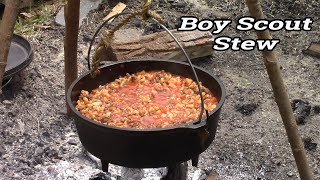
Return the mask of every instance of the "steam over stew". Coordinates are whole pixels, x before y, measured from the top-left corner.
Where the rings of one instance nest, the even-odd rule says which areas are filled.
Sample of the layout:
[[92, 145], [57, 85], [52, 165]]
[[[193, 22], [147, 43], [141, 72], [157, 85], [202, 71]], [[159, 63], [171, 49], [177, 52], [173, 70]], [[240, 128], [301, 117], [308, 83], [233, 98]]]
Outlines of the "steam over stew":
[[[164, 71], [154, 71], [148, 72], [143, 71], [133, 74], [128, 74], [124, 77], [121, 77], [112, 82], [95, 89], [90, 93], [82, 89], [76, 108], [82, 114], [88, 118], [108, 125], [127, 128], [137, 128], [141, 129], [154, 128], [162, 128], [186, 123], [197, 119], [199, 115], [201, 104], [200, 96], [198, 90], [197, 84], [191, 79], [171, 74]], [[206, 109], [212, 111], [216, 106], [217, 100], [207, 88], [202, 86], [204, 100]]]

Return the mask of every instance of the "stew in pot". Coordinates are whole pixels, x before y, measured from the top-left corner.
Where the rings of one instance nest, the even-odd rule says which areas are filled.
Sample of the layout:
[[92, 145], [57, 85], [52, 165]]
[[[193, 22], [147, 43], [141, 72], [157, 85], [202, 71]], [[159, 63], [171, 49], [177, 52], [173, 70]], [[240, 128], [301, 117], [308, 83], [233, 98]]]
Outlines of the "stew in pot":
[[[191, 79], [176, 75], [163, 71], [143, 71], [133, 74], [129, 74], [105, 85], [102, 85], [90, 92], [82, 90], [76, 105], [78, 111], [89, 119], [103, 123], [107, 125], [125, 128], [136, 128], [140, 129], [157, 128], [163, 128], [190, 122], [197, 119], [199, 115], [201, 105], [201, 101], [198, 89], [197, 83]], [[211, 112], [217, 106], [218, 100], [209, 89], [201, 85], [206, 109]]]

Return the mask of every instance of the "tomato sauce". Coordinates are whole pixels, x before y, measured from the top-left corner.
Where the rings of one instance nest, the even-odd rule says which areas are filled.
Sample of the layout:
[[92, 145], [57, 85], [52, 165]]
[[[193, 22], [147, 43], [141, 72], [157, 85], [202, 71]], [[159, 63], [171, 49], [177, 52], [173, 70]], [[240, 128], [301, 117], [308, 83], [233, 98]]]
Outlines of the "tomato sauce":
[[[193, 80], [161, 71], [157, 71], [147, 72], [143, 71], [131, 75], [127, 74], [125, 77], [121, 77], [112, 82], [93, 90], [91, 93], [83, 90], [78, 100], [76, 108], [85, 116], [90, 119], [112, 126], [128, 128], [137, 128], [141, 129], [156, 128], [164, 128], [189, 122], [196, 119], [199, 115], [201, 103], [197, 85]], [[211, 111], [216, 107], [217, 100], [213, 95], [206, 87], [202, 86], [204, 101], [205, 99], [205, 108]]]

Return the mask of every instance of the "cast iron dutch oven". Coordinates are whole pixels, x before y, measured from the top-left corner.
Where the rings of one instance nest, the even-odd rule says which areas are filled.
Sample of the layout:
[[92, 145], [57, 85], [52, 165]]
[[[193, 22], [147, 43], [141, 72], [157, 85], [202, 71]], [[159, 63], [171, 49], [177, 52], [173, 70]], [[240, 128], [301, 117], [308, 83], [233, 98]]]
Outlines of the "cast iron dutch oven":
[[209, 112], [208, 118], [203, 118], [200, 123], [194, 124], [199, 120], [189, 123], [167, 128], [155, 129], [136, 129], [112, 127], [89, 119], [82, 115], [75, 109], [75, 105], [81, 90], [91, 91], [99, 86], [113, 81], [121, 76], [125, 76], [128, 73], [135, 73], [143, 70], [147, 71], [162, 70], [178, 75], [190, 78], [195, 79], [190, 67], [187, 63], [165, 60], [146, 59], [148, 60], [133, 60], [122, 62], [117, 62], [113, 64], [100, 67], [101, 74], [94, 78], [91, 77], [89, 72], [84, 74], [73, 82], [68, 91], [67, 96], [67, 104], [72, 111], [76, 126], [81, 142], [87, 151], [91, 153], [105, 162], [132, 168], [145, 168], [164, 167], [183, 162], [196, 157], [209, 147], [215, 136], [220, 112], [225, 99], [225, 89], [221, 81], [215, 76], [201, 68], [194, 66], [199, 79], [203, 85], [210, 89], [219, 100], [217, 107], [211, 112]]

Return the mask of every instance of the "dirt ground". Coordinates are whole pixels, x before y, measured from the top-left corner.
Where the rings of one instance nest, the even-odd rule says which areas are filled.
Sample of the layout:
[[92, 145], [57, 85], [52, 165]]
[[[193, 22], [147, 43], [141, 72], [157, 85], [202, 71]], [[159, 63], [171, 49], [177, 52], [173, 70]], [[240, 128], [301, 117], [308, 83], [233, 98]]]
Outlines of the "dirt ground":
[[[52, 28], [30, 36], [24, 35], [32, 43], [34, 50], [34, 59], [28, 68], [14, 78], [13, 82], [6, 88], [0, 102], [0, 179], [87, 179], [100, 172], [98, 163], [90, 158], [80, 144], [73, 121], [65, 115], [63, 46], [64, 28], [52, 24]], [[270, 83], [259, 52], [228, 51], [224, 52], [214, 52], [213, 56], [193, 61], [198, 65], [219, 76], [225, 85], [227, 92], [227, 98], [223, 108], [216, 137], [213, 143], [205, 152], [201, 154], [198, 168], [189, 167], [189, 179], [192, 180], [192, 173], [200, 171], [204, 174], [216, 174], [219, 179], [299, 179], [295, 163], [273, 95]], [[306, 32], [273, 32], [273, 37], [281, 40], [280, 45], [276, 49], [282, 69], [282, 73], [291, 99], [299, 99], [304, 101], [296, 104], [298, 106], [297, 115], [302, 117], [303, 124], [299, 125], [300, 132], [306, 143], [307, 154], [316, 179], [320, 179], [320, 116], [319, 112], [320, 98], [320, 59], [305, 55], [301, 52], [308, 47], [311, 42], [320, 41], [320, 5], [317, 0], [305, 0], [302, 4], [297, 0], [265, 0], [263, 4], [264, 11], [269, 19], [303, 18], [308, 16], [313, 18], [312, 31]], [[243, 1], [231, 0], [156, 0], [152, 6], [168, 21], [167, 25], [172, 29], [179, 25], [178, 18], [182, 15], [193, 15], [199, 18], [231, 18], [235, 23], [238, 18], [249, 14]], [[104, 4], [97, 10], [91, 13], [84, 23], [80, 30], [79, 41], [79, 74], [86, 71], [85, 57], [88, 49], [88, 42], [97, 26], [101, 23], [103, 17], [117, 2], [113, 1]], [[254, 32], [240, 32], [235, 30], [234, 26], [230, 26], [219, 35], [227, 35], [232, 37], [255, 38]], [[159, 27], [155, 24], [148, 23], [145, 28], [146, 33], [158, 31]], [[125, 27], [132, 27], [143, 28], [143, 24], [136, 20]], [[137, 1], [123, 1], [130, 7], [139, 7]], [[114, 165], [112, 172], [117, 173], [117, 167]]]

